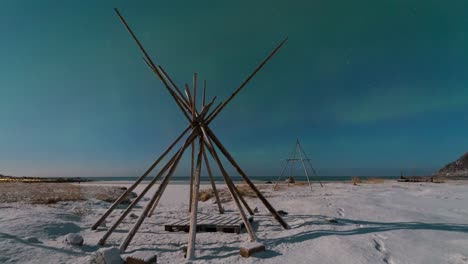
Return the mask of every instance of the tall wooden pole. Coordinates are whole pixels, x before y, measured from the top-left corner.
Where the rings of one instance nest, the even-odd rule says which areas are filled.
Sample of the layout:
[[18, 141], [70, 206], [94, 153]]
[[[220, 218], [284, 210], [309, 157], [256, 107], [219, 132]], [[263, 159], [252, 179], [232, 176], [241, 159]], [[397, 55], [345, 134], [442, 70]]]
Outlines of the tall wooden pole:
[[289, 225], [287, 224], [273, 207], [263, 195], [256, 187], [249, 178], [243, 171], [233, 158], [218, 139], [208, 127], [202, 126], [202, 130], [205, 134], [206, 132], [216, 145], [237, 171], [244, 180], [250, 187], [272, 215], [280, 224], [284, 229], [290, 229]]
[[193, 133], [185, 142], [182, 150], [177, 153], [175, 160], [166, 176], [163, 181], [160, 185], [157, 191], [157, 194], [153, 196], [153, 197], [147, 205], [144, 210], [139, 217], [137, 221], [127, 235], [121, 244], [119, 250], [123, 253], [126, 249], [146, 217], [152, 207], [152, 205], [160, 194], [161, 194], [163, 190], [163, 186], [168, 183], [171, 177], [175, 171], [180, 160], [186, 148], [190, 145], [197, 135], [196, 133]]
[[[214, 178], [212, 173], [211, 168], [209, 164], [208, 158], [205, 151], [203, 151], [203, 154], [207, 170], [215, 197], [217, 205], [218, 205], [219, 213], [222, 214], [224, 213], [224, 209], [223, 209], [221, 201], [219, 197], [219, 194], [217, 190]], [[203, 143], [202, 147], [204, 145]]]
[[224, 168], [214, 148], [211, 143], [209, 137], [202, 125], [201, 129], [203, 133], [204, 141], [211, 155], [217, 164], [220, 170], [226, 184], [233, 200], [239, 212], [247, 231], [249, 235], [250, 242], [256, 241], [256, 237], [254, 233], [253, 229], [241, 205], [238, 197], [235, 191], [232, 186], [230, 178], [228, 174]]
[[243, 82], [230, 96], [217, 111], [217, 113], [216, 111], [210, 119], [206, 121], [207, 126], [218, 114], [244, 87], [256, 74], [271, 58], [283, 45], [287, 40], [288, 38], [287, 36], [258, 66], [257, 67]]
[[107, 210], [96, 222], [91, 228], [92, 230], [96, 230], [101, 224], [112, 212], [136, 187], [139, 184], [143, 181], [167, 154], [179, 141], [188, 131], [189, 131], [190, 127], [189, 125], [174, 141], [162, 154], [145, 172], [142, 176], [141, 176], [122, 194]]
[[191, 212], [192, 207], [192, 203], [191, 201], [193, 192], [194, 176], [194, 157], [195, 147], [194, 142], [192, 142], [191, 147], [191, 161], [190, 178], [190, 185], [189, 202], [189, 212]]
[[161, 65], [158, 65], [158, 67], [162, 74], [170, 83], [175, 89], [178, 94], [180, 98], [184, 99], [185, 104], [187, 108], [190, 108], [188, 104], [188, 102], [178, 87], [173, 81], [167, 73], [162, 67]]
[[192, 114], [193, 112], [192, 120], [196, 119], [195, 118], [195, 114], [197, 107], [196, 109], [196, 104], [197, 86], [197, 73], [193, 73], [193, 91], [192, 108]]
[[200, 177], [202, 158], [203, 148], [202, 143], [202, 138], [203, 137], [199, 136], [198, 152], [197, 159], [195, 175], [194, 189], [192, 199], [192, 209], [190, 217], [190, 222], [189, 237], [187, 249], [187, 259], [190, 260], [194, 259], [195, 255], [195, 242], [197, 230], [197, 224], [198, 204], [198, 200], [200, 184]]
[[179, 107], [183, 112], [185, 115], [185, 112], [182, 106], [183, 105], [180, 105], [178, 97], [175, 93], [169, 86], [162, 76], [142, 45], [133, 32], [129, 26], [116, 8], [114, 8], [114, 10], [127, 30], [130, 34], [144, 55], [149, 64], [154, 72], [161, 81], [170, 94], [176, 102]]
[[236, 194], [239, 198], [239, 199], [246, 209], [250, 215], [254, 216], [254, 212], [253, 211], [244, 198], [234, 183], [230, 177], [229, 180], [227, 184], [231, 185]]

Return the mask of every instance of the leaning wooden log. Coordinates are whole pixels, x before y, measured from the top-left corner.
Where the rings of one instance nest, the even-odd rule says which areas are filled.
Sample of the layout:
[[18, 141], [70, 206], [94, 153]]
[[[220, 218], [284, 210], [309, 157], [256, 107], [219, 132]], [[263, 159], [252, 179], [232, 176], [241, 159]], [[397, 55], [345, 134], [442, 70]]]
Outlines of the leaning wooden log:
[[152, 200], [150, 201], [141, 214], [137, 221], [127, 235], [121, 244], [119, 248], [121, 252], [124, 252], [133, 238], [134, 236], [145, 219], [157, 197], [163, 190], [162, 186], [168, 182], [176, 169], [179, 162], [186, 148], [190, 145], [197, 135], [194, 133], [186, 140], [184, 145], [181, 149], [177, 154], [176, 158], [170, 169], [157, 191], [157, 195], [153, 196]]
[[179, 141], [189, 130], [191, 126], [190, 126], [185, 129], [163, 153], [147, 170], [144, 174], [137, 179], [111, 206], [96, 222], [91, 228], [92, 230], [96, 230], [101, 224], [112, 212], [136, 187], [139, 184], [144, 180], [159, 163], [170, 151]]
[[[153, 178], [153, 179], [144, 189], [132, 202], [113, 224], [107, 231], [99, 241], [98, 244], [100, 245], [104, 245], [107, 239], [118, 226], [138, 203], [144, 196], [166, 171], [169, 167], [170, 168], [175, 161], [179, 152], [186, 150], [181, 148], [161, 170], [156, 177]], [[188, 137], [190, 138], [194, 134], [192, 134]]]
[[202, 99], [202, 105], [204, 108], [205, 104], [206, 89], [206, 80], [204, 80], [203, 94]]
[[250, 187], [272, 215], [280, 224], [284, 229], [290, 229], [289, 225], [286, 223], [273, 207], [263, 195], [256, 187], [249, 178], [243, 171], [222, 144], [208, 127], [202, 125], [202, 131], [207, 134], [221, 151], [228, 160], [237, 171], [243, 179]]
[[[184, 108], [180, 104], [178, 98], [177, 100], [178, 96], [175, 93], [170, 87], [162, 76], [149, 56], [129, 26], [116, 8], [114, 8], [114, 10], [124, 25], [125, 27], [132, 37], [144, 55], [146, 60], [148, 61], [150, 66], [153, 71], [161, 81], [170, 94], [176, 102], [176, 103], [183, 112], [185, 114]], [[190, 118], [187, 119], [190, 121]]]
[[206, 123], [208, 125], [222, 110], [245, 86], [255, 75], [273, 56], [283, 45], [287, 40], [288, 38], [287, 36], [258, 66], [257, 67], [243, 82], [230, 96], [217, 111], [213, 115]]
[[[222, 206], [222, 204], [220, 198], [219, 199], [219, 194], [216, 187], [215, 180], [214, 180], [210, 165], [209, 164], [208, 158], [205, 151], [203, 151], [203, 154], [207, 170], [208, 174], [215, 197], [217, 205], [218, 205], [219, 213], [222, 214], [224, 213], [224, 209]], [[202, 147], [204, 147], [204, 144], [202, 144]]]
[[249, 213], [249, 214], [253, 216], [254, 214], [253, 210], [251, 208], [243, 197], [239, 190], [238, 189], [235, 185], [231, 179], [228, 184], [232, 185], [232, 186], [235, 191], [241, 202]]
[[224, 168], [214, 148], [209, 139], [208, 135], [203, 127], [201, 127], [204, 139], [204, 143], [207, 147], [211, 155], [217, 164], [220, 170], [226, 184], [233, 200], [238, 210], [243, 221], [247, 231], [249, 235], [250, 242], [256, 241], [256, 237], [254, 233], [253, 229], [244, 211], [237, 195], [231, 184], [229, 184], [230, 178], [228, 174]]
[[188, 110], [190, 108], [189, 103], [184, 96], [178, 87], [173, 81], [168, 74], [162, 67], [161, 65], [158, 65], [158, 67], [162, 74], [169, 82], [174, 88], [176, 92], [177, 92], [180, 98], [183, 99], [185, 105]]

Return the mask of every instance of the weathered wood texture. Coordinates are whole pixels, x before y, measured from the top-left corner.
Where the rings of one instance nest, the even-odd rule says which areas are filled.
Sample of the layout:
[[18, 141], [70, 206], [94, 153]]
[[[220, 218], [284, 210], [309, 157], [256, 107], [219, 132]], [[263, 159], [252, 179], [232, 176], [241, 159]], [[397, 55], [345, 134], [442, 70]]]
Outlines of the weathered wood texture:
[[256, 253], [265, 251], [265, 245], [262, 244], [257, 242], [252, 242], [254, 243], [247, 243], [241, 246], [240, 249], [240, 255], [243, 257], [249, 257]]
[[[240, 234], [245, 227], [241, 217], [238, 215], [229, 214], [217, 215], [199, 214], [198, 219], [196, 231], [199, 232], [214, 232], [235, 233]], [[190, 217], [185, 217], [185, 218], [174, 221], [164, 226], [165, 230], [171, 232], [176, 232], [180, 231], [189, 232], [190, 228]], [[247, 220], [251, 223], [255, 220], [250, 215]]]

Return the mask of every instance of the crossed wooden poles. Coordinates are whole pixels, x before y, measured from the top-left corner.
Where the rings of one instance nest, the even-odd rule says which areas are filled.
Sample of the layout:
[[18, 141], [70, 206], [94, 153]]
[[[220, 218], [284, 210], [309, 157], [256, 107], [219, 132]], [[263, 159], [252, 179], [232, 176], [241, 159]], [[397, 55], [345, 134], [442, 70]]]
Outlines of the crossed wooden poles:
[[[318, 179], [318, 175], [312, 165], [303, 148], [298, 139], [297, 139], [292, 153], [291, 154], [290, 158], [286, 159], [286, 163], [284, 167], [273, 188], [273, 190], [276, 190], [279, 183], [287, 169], [289, 164], [290, 172], [290, 177], [292, 177], [292, 173], [294, 164], [299, 161], [301, 162], [310, 188], [312, 191], [312, 186], [309, 177], [308, 171], [306, 167], [305, 162], [307, 163], [314, 174]], [[320, 180], [319, 181], [319, 182], [322, 188], [323, 186]], [[297, 159], [296, 154], [300, 154], [299, 155]], [[288, 185], [289, 187], [289, 183], [288, 181]]]
[[[110, 227], [99, 241], [99, 245], [104, 245], [107, 239], [158, 180], [162, 179], [156, 191], [133, 226], [120, 245], [120, 251], [124, 252], [144, 220], [152, 215], [180, 160], [187, 148], [191, 145], [192, 153], [192, 159], [190, 189], [190, 223], [189, 238], [187, 250], [187, 259], [193, 259], [194, 255], [197, 219], [199, 187], [202, 162], [204, 160], [217, 202], [219, 213], [224, 213], [215, 185], [207, 153], [213, 158], [221, 173], [248, 233], [250, 242], [256, 241], [256, 237], [243, 207], [247, 210], [250, 215], [255, 214], [242, 196], [223, 166], [218, 153], [217, 148], [237, 171], [247, 185], [251, 188], [267, 209], [283, 228], [289, 229], [288, 225], [251, 181], [209, 127], [209, 125], [233, 98], [281, 47], [288, 38], [284, 39], [224, 102], [220, 103], [210, 111], [216, 98], [215, 96], [208, 104], [205, 100], [206, 90], [206, 81], [204, 82], [201, 111], [197, 110], [197, 73], [193, 74], [193, 86], [191, 92], [188, 84], [185, 84], [185, 96], [160, 65], [156, 66], [117, 9], [114, 10], [144, 55], [143, 59], [147, 65], [158, 77], [186, 118], [189, 124], [186, 128], [149, 168], [114, 202], [92, 227], [92, 231], [97, 229], [112, 212], [151, 172], [167, 155], [181, 139], [185, 137], [185, 141], [141, 192]], [[198, 148], [196, 160], [194, 160], [196, 146]]]

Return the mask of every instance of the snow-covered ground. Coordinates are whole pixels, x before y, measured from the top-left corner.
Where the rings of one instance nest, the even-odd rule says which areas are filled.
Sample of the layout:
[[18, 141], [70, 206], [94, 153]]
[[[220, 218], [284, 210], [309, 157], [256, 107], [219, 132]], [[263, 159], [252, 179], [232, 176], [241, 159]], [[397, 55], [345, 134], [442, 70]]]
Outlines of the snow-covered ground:
[[[349, 183], [326, 183], [323, 188], [315, 184], [312, 191], [306, 186], [296, 186], [272, 192], [269, 187], [266, 191], [269, 200], [277, 210], [283, 210], [290, 213], [284, 218], [292, 228], [284, 231], [257, 199], [247, 198], [248, 203], [260, 211], [255, 217], [254, 227], [259, 241], [266, 245], [267, 251], [248, 258], [239, 257], [239, 246], [247, 240], [247, 234], [209, 233], [198, 233], [196, 241], [196, 263], [385, 263], [461, 263], [468, 263], [468, 181], [457, 181], [440, 184], [428, 183], [399, 183], [392, 180], [384, 183], [353, 185]], [[97, 250], [97, 242], [106, 230], [91, 231], [90, 227], [110, 204], [92, 199], [79, 202], [64, 202], [48, 205], [36, 205], [17, 203], [0, 203], [0, 263], [73, 263]], [[188, 233], [164, 232], [164, 224], [188, 214], [188, 185], [169, 185], [154, 216], [146, 220], [126, 251], [131, 253], [138, 250], [155, 252], [158, 256], [158, 263], [184, 263], [182, 248], [187, 243]], [[135, 219], [128, 218], [108, 239], [108, 246], [118, 246]], [[62, 242], [67, 233], [81, 233], [84, 238], [84, 246], [69, 246]], [[217, 206], [210, 200], [199, 205], [201, 213], [217, 214]], [[223, 204], [229, 214], [236, 214], [233, 202]], [[85, 183], [91, 185], [130, 185], [120, 183]], [[122, 209], [117, 209], [109, 219], [109, 223], [113, 221]], [[138, 216], [146, 201], [134, 211]], [[336, 218], [336, 223], [327, 222], [326, 218]], [[139, 187], [136, 191], [141, 191], [143, 187]]]

